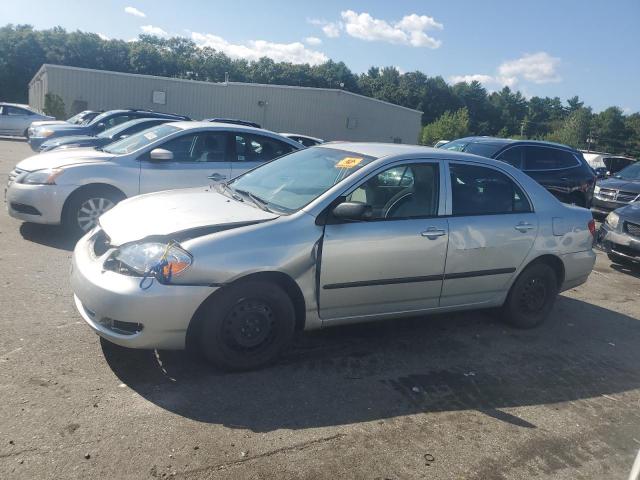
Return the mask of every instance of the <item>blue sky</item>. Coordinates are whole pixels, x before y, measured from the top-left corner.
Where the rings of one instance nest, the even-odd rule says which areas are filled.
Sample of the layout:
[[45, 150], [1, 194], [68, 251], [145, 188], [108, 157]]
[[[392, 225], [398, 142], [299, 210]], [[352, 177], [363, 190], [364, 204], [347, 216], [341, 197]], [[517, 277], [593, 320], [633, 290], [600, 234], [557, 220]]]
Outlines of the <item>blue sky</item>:
[[31, 0], [27, 2], [3, 1], [0, 23], [29, 23], [40, 29], [59, 25], [71, 30], [77, 29], [99, 33], [109, 38], [132, 39], [144, 31], [167, 35], [182, 35], [225, 51], [232, 56], [257, 57], [265, 54], [277, 60], [319, 62], [327, 58], [345, 62], [354, 72], [362, 72], [372, 65], [382, 66], [393, 65], [404, 71], [420, 70], [429, 75], [442, 75], [447, 81], [478, 78], [491, 91], [506, 85], [519, 89], [528, 96], [537, 95], [558, 96], [565, 99], [576, 94], [597, 110], [618, 104], [626, 113], [640, 111], [638, 87], [640, 76], [640, 0], [541, 0], [522, 2], [496, 0], [350, 1], [325, 0], [321, 2], [245, 0], [223, 1], [187, 0], [180, 1], [144, 0], [109, 1], [73, 0], [57, 1]]

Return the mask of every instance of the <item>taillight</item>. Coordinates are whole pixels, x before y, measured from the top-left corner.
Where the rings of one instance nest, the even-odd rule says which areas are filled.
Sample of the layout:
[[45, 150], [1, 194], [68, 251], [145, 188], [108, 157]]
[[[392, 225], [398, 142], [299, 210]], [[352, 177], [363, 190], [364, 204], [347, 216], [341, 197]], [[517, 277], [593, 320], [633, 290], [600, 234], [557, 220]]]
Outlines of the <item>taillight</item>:
[[596, 220], [592, 219], [588, 222], [588, 228], [592, 236], [595, 237], [596, 233], [596, 228], [595, 221]]

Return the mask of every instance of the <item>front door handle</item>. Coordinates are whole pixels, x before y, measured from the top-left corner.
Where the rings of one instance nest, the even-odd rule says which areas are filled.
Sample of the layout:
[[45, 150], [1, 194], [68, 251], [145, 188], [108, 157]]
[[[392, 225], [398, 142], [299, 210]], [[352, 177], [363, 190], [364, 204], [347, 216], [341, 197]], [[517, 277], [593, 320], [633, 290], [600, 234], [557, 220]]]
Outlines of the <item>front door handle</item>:
[[210, 175], [209, 174], [208, 179], [215, 181], [221, 181], [226, 179], [227, 177], [218, 173], [214, 173]]
[[442, 229], [439, 229], [435, 227], [430, 227], [425, 230], [426, 231], [421, 232], [421, 236], [426, 237], [431, 240], [434, 240], [439, 237], [446, 235], [446, 231]]
[[519, 222], [514, 228], [518, 231], [522, 233], [525, 233], [535, 228], [531, 223], [525, 222]]

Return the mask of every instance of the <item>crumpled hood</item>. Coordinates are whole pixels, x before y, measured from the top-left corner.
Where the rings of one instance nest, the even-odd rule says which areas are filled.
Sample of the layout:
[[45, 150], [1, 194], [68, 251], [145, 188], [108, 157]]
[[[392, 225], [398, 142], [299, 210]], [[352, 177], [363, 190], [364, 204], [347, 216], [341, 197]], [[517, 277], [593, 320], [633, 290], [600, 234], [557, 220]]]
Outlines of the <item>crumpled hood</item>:
[[631, 222], [640, 224], [640, 202], [635, 202], [616, 210], [616, 214], [617, 213], [625, 220], [631, 221]]
[[23, 170], [30, 171], [38, 170], [48, 168], [56, 168], [70, 165], [93, 162], [104, 161], [111, 159], [115, 155], [104, 152], [98, 151], [92, 148], [77, 148], [79, 149], [61, 150], [55, 150], [48, 152], [44, 152], [27, 158], [18, 163], [16, 167]]
[[164, 236], [193, 229], [199, 229], [205, 227], [227, 227], [235, 225], [239, 226], [274, 219], [279, 215], [258, 208], [251, 204], [237, 201], [216, 192], [209, 187], [196, 187], [187, 189], [172, 190], [141, 195], [124, 201], [100, 217], [99, 223], [115, 246], [152, 236]]
[[620, 190], [640, 193], [640, 181], [631, 181], [622, 179], [612, 178], [614, 177], [598, 182], [597, 185], [602, 188]]
[[38, 136], [38, 128], [44, 128], [52, 130], [54, 133], [54, 137], [58, 134], [70, 135], [72, 134], [79, 135], [83, 135], [88, 133], [92, 130], [87, 126], [83, 126], [71, 124], [67, 122], [65, 122], [58, 124], [53, 124], [45, 125], [36, 128], [35, 136]]

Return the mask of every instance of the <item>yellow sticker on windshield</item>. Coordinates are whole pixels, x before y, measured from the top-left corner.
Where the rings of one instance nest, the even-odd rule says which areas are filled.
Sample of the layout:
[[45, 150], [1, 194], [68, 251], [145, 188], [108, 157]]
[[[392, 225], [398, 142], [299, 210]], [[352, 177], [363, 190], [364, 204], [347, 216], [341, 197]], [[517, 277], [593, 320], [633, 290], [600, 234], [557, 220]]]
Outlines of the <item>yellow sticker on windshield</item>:
[[336, 165], [335, 167], [338, 168], [353, 168], [359, 164], [363, 161], [363, 157], [345, 157], [339, 161]]

